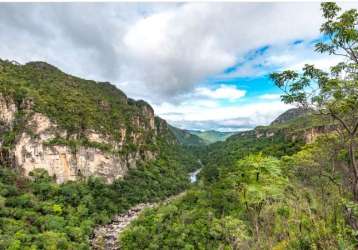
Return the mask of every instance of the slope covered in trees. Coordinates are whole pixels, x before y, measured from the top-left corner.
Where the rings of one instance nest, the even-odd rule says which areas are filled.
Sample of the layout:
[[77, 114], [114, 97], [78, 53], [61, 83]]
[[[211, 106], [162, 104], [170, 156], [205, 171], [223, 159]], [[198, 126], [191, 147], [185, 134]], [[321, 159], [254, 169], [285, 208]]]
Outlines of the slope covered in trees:
[[194, 159], [187, 151], [176, 148], [163, 148], [161, 157], [157, 160], [150, 162], [130, 171], [123, 180], [118, 180], [109, 185], [97, 178], [90, 178], [84, 181], [69, 182], [62, 184], [57, 184], [41, 169], [34, 171], [32, 179], [22, 177], [19, 173], [8, 167], [0, 166], [0, 249], [89, 249], [89, 240], [96, 224], [108, 223], [114, 215], [125, 211], [136, 204], [144, 202], [152, 202], [180, 192], [187, 188], [189, 184], [187, 173], [196, 166]]
[[[3, 102], [0, 111], [0, 191], [0, 249], [89, 249], [92, 231], [97, 224], [108, 223], [114, 215], [125, 211], [139, 203], [156, 201], [178, 193], [186, 189], [189, 184], [188, 173], [199, 167], [197, 160], [190, 151], [180, 144], [174, 134], [169, 130], [166, 122], [158, 117], [154, 117], [154, 113], [151, 107], [143, 101], [135, 101], [126, 97], [124, 93], [111, 84], [85, 80], [64, 73], [47, 63], [35, 62], [22, 65], [7, 61], [0, 60], [0, 98]], [[52, 148], [59, 145], [68, 149], [58, 155], [54, 160], [79, 155], [80, 148], [91, 149], [94, 156], [105, 154], [105, 159], [120, 156], [127, 162], [131, 162], [131, 158], [135, 160], [146, 151], [154, 152], [155, 157], [148, 160], [137, 161], [134, 167], [125, 167], [127, 171], [123, 178], [118, 178], [109, 185], [105, 176], [97, 179], [94, 175], [84, 179], [79, 175], [76, 181], [70, 181], [60, 184], [56, 183], [56, 175], [49, 176], [43, 168], [37, 168], [29, 173], [29, 177], [24, 176], [24, 171], [18, 163], [14, 148], [25, 133], [29, 134], [30, 142], [36, 149], [29, 147], [31, 151], [21, 150], [19, 155], [25, 155], [27, 159], [33, 154], [37, 157], [35, 161], [40, 161], [49, 154], [56, 155], [56, 151], [37, 151], [37, 149]], [[45, 137], [52, 139], [45, 141], [35, 141], [43, 135], [36, 132], [30, 118], [35, 114], [40, 114], [56, 125], [45, 131]], [[106, 142], [93, 142], [88, 138], [91, 133], [106, 139]], [[77, 167], [77, 160], [68, 160], [62, 166], [68, 168]], [[123, 164], [113, 164], [112, 169], [122, 168]], [[51, 170], [52, 166], [45, 166]]]
[[199, 137], [204, 140], [205, 143], [208, 144], [214, 143], [218, 141], [224, 141], [229, 137], [237, 133], [235, 132], [224, 132], [212, 130], [202, 131], [196, 130], [195, 130], [188, 131], [188, 132]]
[[302, 72], [286, 71], [271, 74], [272, 81], [283, 91], [282, 100], [287, 103], [293, 103], [313, 113], [291, 119], [297, 115], [286, 114], [268, 127], [258, 127], [254, 130], [234, 135], [224, 142], [213, 144], [202, 155], [204, 166], [199, 184], [188, 191], [186, 195], [170, 204], [147, 211], [121, 235], [121, 248], [127, 249], [277, 249], [357, 249], [358, 244], [357, 165], [356, 161], [358, 124], [358, 76], [357, 71], [358, 59], [358, 11], [354, 9], [340, 13], [340, 9], [335, 3], [321, 3], [325, 21], [321, 28], [324, 40], [316, 44], [316, 51], [345, 57], [343, 61], [327, 72], [317, 69], [312, 65], [306, 65]]
[[[203, 155], [207, 155], [203, 160], [205, 166], [202, 171], [200, 181], [197, 186], [189, 190], [185, 196], [167, 205], [146, 212], [121, 235], [121, 248], [126, 249], [270, 249], [355, 249], [355, 229], [350, 226], [347, 217], [347, 211], [356, 211], [356, 205], [350, 201], [351, 193], [349, 187], [345, 184], [348, 180], [347, 159], [344, 153], [344, 145], [339, 144], [339, 137], [334, 134], [321, 135], [314, 143], [304, 145], [303, 141], [295, 143], [285, 139], [283, 134], [278, 134], [271, 137], [262, 137], [258, 138], [254, 135], [241, 137], [233, 137], [226, 141], [212, 145]], [[355, 212], [349, 216], [356, 216]]]
[[190, 131], [180, 129], [169, 125], [169, 129], [175, 136], [180, 144], [188, 146], [201, 146], [205, 145], [205, 141], [201, 138], [200, 137], [189, 132]]

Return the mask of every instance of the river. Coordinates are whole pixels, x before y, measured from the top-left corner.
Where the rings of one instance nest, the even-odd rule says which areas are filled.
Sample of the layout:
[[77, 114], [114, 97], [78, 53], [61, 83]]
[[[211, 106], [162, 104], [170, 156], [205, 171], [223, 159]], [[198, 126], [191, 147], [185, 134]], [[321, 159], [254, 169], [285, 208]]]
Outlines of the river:
[[201, 169], [201, 168], [189, 174], [190, 181], [191, 183], [195, 183], [197, 180], [197, 175], [200, 173]]
[[[185, 194], [185, 191], [181, 193], [170, 197], [163, 201], [159, 203], [141, 203], [133, 207], [126, 212], [122, 214], [116, 215], [109, 224], [103, 225], [98, 226], [94, 231], [94, 236], [91, 242], [92, 249], [99, 250], [119, 250], [118, 238], [119, 234], [124, 231], [126, 227], [142, 213], [144, 209], [149, 208], [153, 208], [161, 204], [165, 204]], [[191, 183], [195, 183], [197, 180], [197, 176], [200, 172], [201, 168], [189, 174], [189, 179]], [[202, 163], [199, 161], [200, 165]]]

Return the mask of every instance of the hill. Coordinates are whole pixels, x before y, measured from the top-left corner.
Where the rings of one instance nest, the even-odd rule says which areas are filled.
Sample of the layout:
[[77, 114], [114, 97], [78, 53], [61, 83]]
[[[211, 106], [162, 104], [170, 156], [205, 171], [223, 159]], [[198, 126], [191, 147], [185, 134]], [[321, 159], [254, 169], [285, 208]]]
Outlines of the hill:
[[83, 79], [66, 74], [55, 67], [44, 62], [31, 62], [24, 65], [20, 65], [1, 60], [0, 65], [0, 113], [2, 134], [1, 139], [1, 156], [0, 163], [9, 164], [20, 169], [27, 176], [34, 168], [44, 168], [60, 182], [91, 176], [100, 176], [111, 182], [116, 179], [123, 177], [130, 168], [135, 168], [139, 163], [156, 159], [163, 145], [176, 145], [177, 139], [164, 120], [155, 117], [152, 107], [143, 100], [136, 101], [127, 97], [124, 93], [108, 82], [97, 82]]
[[188, 146], [202, 146], [206, 144], [206, 141], [196, 135], [191, 133], [191, 131], [185, 130], [180, 129], [169, 125], [169, 130], [173, 133], [180, 144]]
[[86, 80], [66, 74], [57, 68], [44, 62], [33, 62], [22, 65], [0, 59], [0, 249], [89, 249], [92, 231], [95, 225], [109, 222], [114, 215], [122, 212], [139, 203], [156, 201], [181, 192], [190, 185], [188, 173], [199, 167], [196, 157], [178, 142], [165, 120], [155, 116], [152, 108], [144, 101], [136, 101], [128, 97], [111, 83]]
[[271, 124], [272, 125], [282, 124], [298, 118], [304, 116], [308, 115], [311, 111], [312, 110], [308, 110], [300, 108], [293, 108], [286, 111], [277, 117]]
[[229, 137], [237, 133], [238, 132], [223, 132], [212, 130], [204, 131], [192, 130], [188, 130], [188, 132], [201, 138], [207, 144], [215, 143], [216, 142], [220, 141], [224, 141]]
[[[172, 249], [333, 249], [355, 249], [357, 240], [349, 233], [352, 229], [347, 222], [346, 207], [356, 207], [352, 202], [342, 201], [342, 197], [350, 197], [348, 188], [343, 181], [346, 169], [346, 159], [339, 153], [345, 147], [337, 148], [337, 139], [323, 120], [309, 114], [297, 117], [286, 118], [269, 126], [262, 126], [250, 131], [241, 132], [232, 136], [225, 141], [211, 144], [200, 156], [205, 167], [201, 171], [199, 183], [186, 192], [184, 196], [172, 202], [147, 211], [127, 228], [121, 235], [121, 249], [147, 249], [143, 245], [155, 249], [165, 248]], [[319, 137], [320, 133], [327, 136]], [[154, 236], [153, 231], [158, 232]]]

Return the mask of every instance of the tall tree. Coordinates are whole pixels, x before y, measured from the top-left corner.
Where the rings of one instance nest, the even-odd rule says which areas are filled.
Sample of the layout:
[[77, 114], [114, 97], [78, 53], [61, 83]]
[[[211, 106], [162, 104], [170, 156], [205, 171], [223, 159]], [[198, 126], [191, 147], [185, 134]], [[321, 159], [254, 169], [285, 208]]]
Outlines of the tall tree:
[[306, 64], [301, 73], [289, 70], [279, 73], [273, 73], [269, 76], [274, 82], [284, 93], [281, 97], [285, 103], [295, 103], [304, 108], [312, 108], [320, 114], [331, 117], [337, 124], [347, 145], [347, 150], [352, 179], [352, 187], [355, 200], [358, 200], [358, 168], [355, 155], [358, 129], [358, 32], [358, 14], [356, 9], [347, 10], [342, 13], [340, 8], [335, 3], [329, 2], [324, 2], [321, 6], [325, 20], [321, 27], [322, 41], [315, 44], [315, 50], [320, 53], [325, 53], [334, 56], [340, 56], [343, 60], [335, 66], [331, 67], [329, 72], [318, 69], [311, 65]]

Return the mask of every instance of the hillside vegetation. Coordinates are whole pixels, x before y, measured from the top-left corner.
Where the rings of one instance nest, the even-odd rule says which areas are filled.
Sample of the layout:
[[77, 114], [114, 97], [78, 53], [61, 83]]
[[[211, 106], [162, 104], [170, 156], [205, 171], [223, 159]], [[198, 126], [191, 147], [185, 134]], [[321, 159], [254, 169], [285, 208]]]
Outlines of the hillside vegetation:
[[235, 132], [224, 132], [212, 130], [205, 131], [191, 130], [188, 132], [199, 137], [200, 138], [207, 144], [215, 143], [216, 142], [220, 141], [224, 141], [229, 137], [237, 133]]
[[0, 249], [89, 249], [89, 240], [95, 225], [109, 222], [114, 215], [125, 211], [139, 203], [156, 201], [180, 192], [187, 188], [189, 184], [187, 173], [194, 168], [196, 163], [187, 152], [178, 148], [163, 148], [162, 153], [159, 159], [140, 166], [136, 169], [131, 170], [123, 180], [118, 180], [109, 185], [99, 178], [90, 178], [84, 181], [68, 182], [60, 185], [55, 183], [44, 171], [38, 169], [32, 173], [33, 179], [25, 178], [11, 168], [0, 166]]
[[103, 82], [98, 82], [86, 80], [66, 74], [53, 66], [43, 62], [31, 62], [24, 65], [19, 65], [6, 61], [0, 60], [0, 92], [4, 95], [13, 97], [19, 105], [24, 107], [29, 104], [34, 111], [45, 114], [63, 128], [67, 130], [70, 134], [74, 133], [79, 134], [86, 129], [94, 129], [112, 136], [117, 139], [120, 139], [119, 127], [124, 126], [134, 129], [130, 123], [132, 118], [136, 116], [144, 117], [141, 114], [142, 111], [141, 106], [150, 106], [141, 100], [137, 102], [131, 99], [128, 99], [124, 93], [109, 83]]
[[[58, 69], [44, 62], [34, 62], [22, 65], [7, 61], [0, 60], [0, 95], [10, 104], [14, 99], [16, 109], [14, 122], [10, 124], [4, 122], [0, 124], [1, 137], [0, 196], [0, 249], [89, 249], [92, 232], [96, 225], [110, 222], [112, 217], [139, 203], [157, 201], [185, 190], [189, 185], [188, 173], [198, 168], [197, 159], [184, 146], [179, 144], [174, 134], [168, 129], [165, 121], [155, 116], [152, 108], [143, 101], [135, 101], [126, 97], [124, 93], [111, 84], [85, 80], [65, 74]], [[114, 154], [119, 154], [127, 160], [131, 151], [150, 150], [156, 152], [156, 158], [149, 161], [138, 161], [135, 167], [129, 168], [125, 176], [108, 185], [105, 179], [92, 176], [88, 178], [81, 178], [61, 184], [56, 183], [56, 176], [49, 176], [44, 169], [38, 168], [31, 172], [29, 177], [23, 176], [23, 169], [17, 166], [13, 156], [16, 144], [23, 133], [29, 133], [33, 141], [39, 137], [28, 124], [28, 117], [35, 113], [43, 114], [56, 124], [59, 132], [66, 131], [66, 136], [59, 136], [43, 145], [33, 142], [34, 146], [47, 147], [58, 145], [68, 146], [71, 150], [66, 153], [76, 155], [78, 147], [95, 148], [94, 153], [99, 155], [102, 151]], [[88, 131], [95, 131], [114, 144], [96, 143], [89, 141], [87, 137]], [[113, 149], [118, 141], [124, 141], [123, 146], [115, 151]], [[123, 139], [123, 128], [126, 132]], [[113, 169], [121, 167], [113, 165]]]
[[190, 131], [179, 129], [175, 127], [169, 125], [169, 129], [175, 136], [180, 144], [188, 146], [202, 146], [206, 144], [206, 141], [201, 138], [198, 136], [191, 133], [190, 132]]
[[343, 56], [343, 60], [328, 71], [319, 70], [313, 65], [307, 65], [299, 72], [289, 70], [271, 73], [270, 77], [276, 86], [282, 90], [282, 102], [297, 105], [301, 109], [286, 112], [268, 126], [263, 126], [231, 136], [225, 141], [212, 144], [203, 151], [200, 156], [205, 166], [202, 171], [199, 183], [188, 191], [185, 196], [169, 204], [147, 211], [121, 235], [120, 249], [271, 249], [275, 250], [292, 249], [311, 250], [322, 249], [358, 249], [358, 164], [357, 160], [358, 114], [358, 32], [357, 28], [358, 14], [356, 9], [342, 11], [335, 3], [325, 2], [321, 4], [324, 20], [321, 29], [323, 39], [315, 45], [315, 50], [320, 53]]
[[[303, 140], [294, 142], [285, 138], [284, 129], [270, 137], [256, 137], [255, 133], [232, 136], [227, 141], [213, 144], [202, 156], [205, 167], [202, 171], [199, 185], [190, 189], [184, 197], [169, 204], [146, 212], [121, 235], [121, 248], [126, 249], [322, 249], [356, 249], [355, 230], [347, 224], [346, 209], [355, 205], [349, 201], [350, 193], [344, 181], [346, 177], [346, 159], [343, 154], [344, 148], [337, 145], [338, 136], [334, 134], [326, 136], [322, 135], [315, 143], [306, 145]], [[288, 120], [285, 129], [290, 128]], [[271, 130], [270, 125], [266, 129]]]

